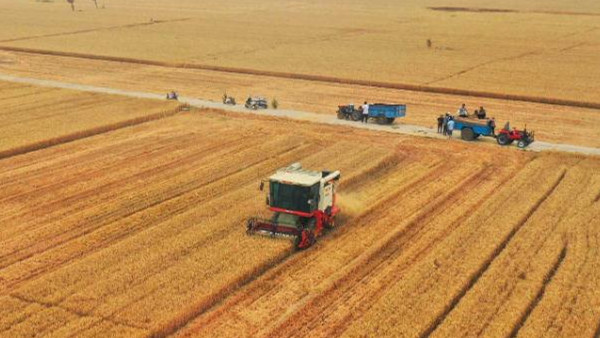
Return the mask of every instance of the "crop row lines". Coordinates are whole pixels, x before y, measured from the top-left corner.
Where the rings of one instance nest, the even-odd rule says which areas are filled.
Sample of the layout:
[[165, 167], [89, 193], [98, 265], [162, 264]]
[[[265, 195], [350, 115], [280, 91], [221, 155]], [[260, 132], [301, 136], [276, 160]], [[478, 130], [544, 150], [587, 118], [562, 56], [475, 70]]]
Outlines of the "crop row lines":
[[453, 311], [460, 301], [473, 287], [490, 266], [492, 262], [496, 259], [520, 229], [548, 198], [553, 193], [564, 178], [566, 174], [566, 170], [563, 170], [561, 174], [552, 185], [538, 200], [511, 230], [503, 240], [499, 244], [492, 253], [464, 286], [460, 292], [456, 295], [446, 307], [444, 311], [432, 322], [426, 330], [422, 332], [421, 337], [428, 337], [438, 328], [448, 315], [449, 313]]

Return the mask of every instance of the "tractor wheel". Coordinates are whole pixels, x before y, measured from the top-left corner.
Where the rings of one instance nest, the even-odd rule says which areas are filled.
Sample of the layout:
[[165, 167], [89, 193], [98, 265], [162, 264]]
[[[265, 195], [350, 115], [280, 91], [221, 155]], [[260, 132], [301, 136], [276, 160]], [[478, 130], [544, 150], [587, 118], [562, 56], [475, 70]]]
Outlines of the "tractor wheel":
[[329, 222], [325, 222], [324, 226], [325, 226], [326, 229], [330, 230], [334, 228], [335, 228], [335, 219], [331, 219]]
[[358, 121], [362, 119], [362, 113], [359, 111], [354, 111], [351, 116], [352, 120], [354, 121]]
[[338, 111], [337, 116], [338, 119], [345, 119], [345, 117], [346, 117], [344, 113], [340, 111]]
[[497, 138], [497, 142], [498, 144], [503, 146], [507, 145], [511, 143], [511, 141], [508, 136], [509, 135], [503, 134], [499, 134]]
[[475, 135], [472, 129], [470, 128], [463, 128], [461, 131], [461, 138], [466, 141], [472, 141], [475, 139]]
[[378, 117], [376, 120], [377, 124], [382, 125], [383, 125], [387, 124], [387, 118], [383, 117]]
[[387, 118], [387, 122], [385, 123], [389, 124], [393, 124], [395, 120], [395, 118]]
[[518, 147], [522, 149], [526, 148], [528, 145], [528, 143], [524, 140], [519, 140], [517, 144]]

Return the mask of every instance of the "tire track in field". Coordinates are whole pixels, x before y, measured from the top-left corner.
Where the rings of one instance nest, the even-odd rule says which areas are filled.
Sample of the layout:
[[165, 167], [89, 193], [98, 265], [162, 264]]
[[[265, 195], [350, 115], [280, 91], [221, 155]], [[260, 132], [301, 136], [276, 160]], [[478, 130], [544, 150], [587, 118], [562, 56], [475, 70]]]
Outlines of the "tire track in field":
[[144, 22], [111, 26], [106, 27], [85, 29], [66, 32], [54, 33], [31, 36], [0, 40], [0, 43], [5, 43], [38, 39], [53, 37], [73, 35], [88, 33], [92, 32], [105, 31], [116, 30], [126, 28], [131, 28], [147, 26], [166, 23], [179, 22], [191, 20], [193, 18], [181, 18], [177, 19], [155, 20]]
[[546, 275], [542, 286], [533, 300], [528, 306], [524, 314], [515, 325], [510, 333], [510, 337], [517, 337], [520, 330], [526, 322], [529, 317], [533, 311], [537, 306], [542, 299], [545, 293], [546, 288], [551, 282], [558, 270], [562, 265], [567, 254], [567, 248], [566, 243], [557, 258], [556, 261]]
[[[310, 300], [276, 328], [272, 330], [269, 336], [293, 336], [302, 335], [301, 328], [306, 327], [310, 328], [327, 319], [329, 314], [342, 304], [354, 308], [343, 319], [336, 321], [339, 323], [326, 335], [337, 336], [342, 334], [355, 316], [359, 316], [363, 309], [367, 309], [381, 297], [386, 292], [389, 285], [395, 282], [396, 276], [392, 275], [382, 276], [385, 281], [381, 287], [369, 289], [363, 296], [353, 302], [349, 301], [352, 296], [356, 296], [356, 289], [361, 288], [369, 280], [377, 278], [379, 272], [386, 266], [392, 265], [396, 259], [404, 253], [404, 249], [419, 240], [422, 235], [428, 228], [418, 227], [423, 224], [427, 224], [456, 203], [467, 198], [461, 191], [475, 189], [484, 183], [496, 170], [490, 167], [468, 177], [439, 199], [427, 205], [412, 216], [410, 222], [401, 230], [391, 236], [385, 238], [385, 242], [374, 252], [370, 252], [369, 256], [342, 273], [342, 278], [332, 283], [330, 287]], [[429, 251], [431, 247], [435, 246], [440, 238], [436, 238], [427, 243], [411, 259], [411, 263], [425, 256]], [[447, 228], [445, 235], [450, 233], [459, 226], [462, 220], [468, 216], [464, 213]], [[483, 200], [489, 198], [492, 194], [487, 194]]]
[[[146, 170], [137, 172], [132, 175], [119, 180], [106, 183], [98, 187], [81, 192], [53, 202], [41, 205], [39, 209], [46, 210], [48, 209], [53, 210], [59, 209], [60, 205], [74, 203], [81, 200], [85, 200], [91, 197], [99, 194], [99, 191], [112, 191], [114, 187], [119, 187], [123, 185], [123, 181], [138, 181], [151, 178], [161, 172], [165, 172], [172, 169], [181, 167], [183, 163], [194, 162], [205, 158], [207, 154], [223, 147], [223, 143], [212, 147], [208, 149], [204, 148], [199, 151], [193, 156], [187, 156], [160, 166], [150, 168]], [[51, 248], [73, 238], [73, 236], [79, 237], [80, 236], [72, 233], [72, 229], [66, 229], [61, 233], [53, 235], [55, 239], [65, 234], [69, 235], [66, 240], [62, 240], [57, 243], [46, 243], [44, 240], [44, 245], [37, 243], [13, 252], [0, 255], [0, 261], [6, 258], [15, 256], [18, 252], [26, 250], [31, 247], [46, 247]], [[90, 218], [86, 218], [87, 223], [95, 223], [104, 221], [111, 216], [118, 215], [114, 218], [119, 220], [122, 211], [118, 209], [109, 213], [105, 213], [95, 216], [99, 219]], [[6, 262], [0, 263], [0, 268], [6, 268]], [[81, 231], [85, 233], [90, 227], [85, 228]], [[230, 140], [229, 144], [234, 144], [238, 142]], [[130, 191], [136, 191], [137, 187], [133, 187]], [[46, 250], [45, 248], [34, 252], [35, 253]], [[239, 151], [237, 148], [229, 151]], [[24, 258], [28, 258], [32, 255], [28, 255]], [[224, 157], [229, 153], [225, 152]], [[252, 145], [247, 145], [248, 149]], [[8, 264], [11, 266], [14, 262]], [[10, 217], [7, 221], [11, 221]]]
[[[215, 184], [223, 180], [246, 170], [251, 169], [264, 162], [270, 161], [273, 157], [270, 157], [259, 160], [255, 163], [236, 170], [232, 173], [224, 173], [215, 179], [204, 183], [199, 186], [185, 189], [165, 198], [159, 198], [158, 200], [143, 206], [141, 209], [135, 209], [122, 216], [116, 218], [107, 222], [101, 222], [92, 227], [89, 227], [73, 235], [68, 229], [63, 233], [69, 236], [46, 246], [36, 251], [21, 256], [18, 260], [10, 262], [9, 264], [3, 263], [2, 269], [27, 259], [39, 253], [53, 249], [67, 242], [87, 235], [97, 230], [102, 227], [143, 212], [158, 205], [169, 201], [198, 189], [205, 188], [210, 185]], [[146, 223], [134, 228], [122, 235], [115, 238], [120, 240], [133, 235], [139, 231], [150, 228], [152, 226], [160, 224], [164, 220], [170, 218], [189, 209], [189, 205], [184, 205], [169, 213], [157, 218], [159, 220], [151, 224]], [[53, 271], [73, 261], [65, 261], [60, 264], [53, 265], [53, 269], [41, 271], [39, 271], [26, 279], [21, 280], [17, 283], [13, 283], [9, 285], [4, 285], [5, 289], [27, 281], [45, 272]], [[103, 248], [102, 243], [116, 244], [114, 236], [112, 241], [105, 240], [100, 243], [88, 248], [85, 252], [87, 255]], [[277, 155], [277, 157], [297, 151], [301, 145], [298, 145], [287, 148]], [[216, 196], [205, 197], [199, 201], [204, 201], [210, 198], [216, 198], [229, 192], [223, 191]], [[104, 214], [99, 220], [102, 221], [106, 218]], [[82, 252], [78, 257], [84, 257]], [[11, 258], [11, 253], [7, 255]], [[310, 147], [306, 144], [305, 148]]]
[[[298, 315], [296, 318], [306, 319], [306, 310], [313, 313], [313, 317], [300, 322], [291, 318], [275, 330], [270, 331], [270, 336], [288, 336], [301, 335], [300, 329], [309, 327], [313, 329], [317, 326], [325, 326], [324, 322], [331, 312], [334, 316], [338, 308], [352, 308], [340, 319], [336, 319], [333, 326], [327, 326], [326, 335], [331, 336], [340, 336], [351, 323], [372, 307], [398, 279], [400, 274], [421, 258], [426, 256], [435, 245], [457, 228], [471, 215], [463, 213], [452, 220], [449, 226], [434, 240], [430, 240], [404, 260], [410, 261], [410, 263], [398, 262], [398, 258], [405, 254], [406, 248], [410, 249], [412, 243], [423, 241], [423, 235], [428, 232], [427, 226], [432, 227], [430, 223], [458, 203], [464, 203], [470, 200], [462, 193], [465, 189], [470, 191], [483, 189], [490, 190], [475, 202], [468, 202], [472, 204], [479, 204], [495, 195], [494, 189], [511, 179], [519, 172], [518, 168], [503, 175], [502, 179], [487, 187], [489, 177], [500, 175], [497, 168], [487, 167], [477, 174], [469, 176], [454, 188], [441, 200], [424, 208], [422, 219], [416, 218], [410, 223], [426, 224], [424, 229], [416, 227], [408, 230], [407, 235], [387, 243], [390, 247], [376, 259], [382, 263], [376, 263], [373, 269], [366, 268], [367, 264], [357, 267], [358, 271], [349, 272], [342, 282], [336, 282], [332, 289], [323, 292], [331, 295], [319, 295], [313, 304], [303, 306], [303, 316]], [[375, 285], [365, 286], [371, 281], [377, 281]], [[317, 305], [315, 309], [310, 309], [313, 305]], [[295, 333], [294, 328], [299, 329]]]
[[[200, 305], [196, 304], [193, 308], [203, 307], [205, 303], [218, 301], [222, 294], [229, 292], [237, 285], [247, 280], [256, 278], [256, 274], [266, 268], [269, 268], [277, 262], [284, 260], [292, 254], [292, 251], [286, 251], [265, 263], [246, 275], [240, 276], [220, 290], [217, 290], [215, 294], [202, 301]], [[268, 162], [277, 159], [285, 158], [288, 162], [287, 156], [294, 158], [300, 154], [310, 155], [314, 153], [310, 144], [303, 144], [292, 149], [279, 153], [264, 160], [254, 165], [242, 168], [235, 173], [223, 178], [223, 179], [243, 173], [249, 170], [254, 170], [259, 166], [268, 166], [270, 170], [275, 168], [277, 164]], [[208, 236], [197, 242], [193, 245], [184, 249], [187, 252], [205, 246], [209, 243], [213, 243], [224, 238], [231, 233], [240, 231], [239, 227], [228, 227], [212, 233]], [[160, 284], [152, 289], [148, 289], [146, 293], [136, 298], [131, 299], [128, 303], [116, 309], [112, 310], [110, 317], [118, 313], [136, 303], [146, 298], [151, 296], [161, 288]], [[199, 204], [209, 199], [213, 200], [237, 193], [235, 191], [221, 190], [215, 195], [208, 197], [204, 197], [193, 204]], [[136, 281], [128, 286], [131, 287], [142, 284], [157, 274], [161, 273], [163, 269], [156, 269], [151, 273], [146, 273], [143, 278]], [[167, 219], [184, 212], [189, 209], [187, 206], [180, 206], [170, 213], [161, 219]], [[256, 180], [252, 177], [247, 178], [237, 185], [244, 188]], [[178, 257], [181, 256], [181, 252], [171, 254]], [[175, 319], [176, 326], [180, 319]], [[233, 219], [231, 223], [236, 223]], [[191, 312], [196, 311], [192, 308]], [[326, 151], [325, 148], [320, 151]], [[114, 240], [109, 242], [113, 244]], [[163, 330], [171, 330], [168, 328]], [[157, 224], [163, 221], [158, 221]], [[157, 332], [161, 330], [154, 330]]]
[[[105, 238], [101, 241], [92, 245], [88, 246], [86, 251], [77, 253], [77, 258], [81, 258], [105, 248], [104, 244], [109, 244], [114, 245], [126, 238], [134, 235], [138, 232], [158, 225], [164, 221], [184, 212], [189, 209], [189, 204], [183, 205], [176, 205], [171, 208], [169, 214], [161, 214], [153, 219], [150, 223], [145, 223], [134, 227], [128, 228], [126, 232], [118, 233], [114, 236], [110, 236]], [[42, 273], [49, 273], [73, 262], [69, 259], [59, 264], [55, 264], [51, 269], [47, 269], [41, 272], [36, 270], [28, 279], [24, 279], [10, 285], [14, 288], [14, 286], [24, 283]], [[224, 190], [208, 197], [202, 197], [195, 200], [193, 205], [204, 202], [209, 199], [216, 199], [233, 192]], [[289, 154], [297, 154], [300, 148], [296, 147], [264, 160], [259, 165], [273, 159]], [[210, 182], [200, 188], [206, 188], [221, 181], [235, 174], [225, 175]], [[238, 173], [254, 168], [257, 166], [249, 166], [238, 170]], [[229, 228], [224, 232], [218, 234], [222, 235], [227, 232], [238, 231], [238, 228]], [[311, 145], [304, 145], [304, 150], [309, 150]], [[251, 179], [247, 179], [241, 184], [249, 184]], [[210, 238], [218, 238], [216, 233]], [[207, 244], [206, 240], [201, 243]], [[153, 208], [152, 206], [145, 209]], [[132, 215], [126, 217], [134, 216]], [[138, 211], [142, 212], [143, 210]]]
[[[36, 304], [41, 306], [45, 308], [58, 308], [64, 311], [72, 314], [80, 318], [87, 317], [96, 318], [102, 321], [108, 322], [115, 325], [119, 325], [136, 329], [147, 331], [147, 329], [145, 328], [118, 321], [105, 317], [87, 314], [79, 312], [63, 307], [59, 304], [56, 304], [48, 302], [44, 302], [33, 300], [26, 299], [18, 295], [9, 295], [9, 297], [13, 298], [25, 303], [32, 304]], [[31, 313], [26, 316], [22, 318], [22, 320], [9, 326], [7, 329], [3, 330], [3, 332], [9, 331], [11, 327], [24, 321], [29, 317], [30, 317], [36, 313]]]
[[65, 135], [31, 144], [9, 149], [4, 151], [0, 151], [0, 160], [55, 146], [87, 138], [112, 131], [137, 125], [165, 118], [176, 115], [184, 109], [185, 105], [180, 105], [180, 106], [172, 110], [157, 113], [139, 117], [111, 124], [97, 127], [86, 130]]
[[[29, 190], [0, 197], [0, 203], [4, 203], [15, 202], [21, 199], [28, 198], [30, 194], [43, 195], [58, 190], [62, 187], [69, 186], [81, 181], [86, 181], [90, 179], [99, 177], [102, 173], [109, 172], [113, 175], [120, 169], [126, 168], [121, 161], [116, 159], [112, 160], [112, 164], [96, 168], [95, 170], [90, 170], [81, 165], [83, 163], [88, 163], [90, 159], [98, 159], [99, 154], [95, 152], [84, 156], [78, 156], [76, 161], [70, 160], [70, 163], [60, 167], [61, 171], [68, 172], [72, 174], [66, 178], [62, 178], [59, 180], [53, 180], [44, 185], [37, 184]], [[174, 137], [166, 140], [161, 139], [160, 143], [152, 146], [148, 152], [138, 151], [137, 154], [127, 157], [128, 162], [139, 162], [143, 157], [156, 154], [158, 156], [168, 151], [174, 151], [182, 147], [196, 143], [194, 140], [189, 140], [186, 144], [182, 138]], [[48, 168], [46, 167], [33, 172], [29, 172], [26, 178], [28, 182], [48, 176]], [[147, 149], [149, 145], [140, 145], [136, 150]], [[20, 185], [19, 181], [15, 180], [7, 183], [14, 185]], [[0, 180], [0, 186], [7, 190], [8, 185], [3, 185]], [[123, 145], [116, 145], [113, 150], [119, 149]], [[0, 219], [4, 217], [0, 216]]]
[[450, 303], [441, 315], [436, 318], [432, 323], [420, 336], [422, 338], [430, 336], [445, 319], [449, 313], [453, 311], [460, 301], [473, 287], [490, 266], [493, 261], [497, 258], [516, 234], [547, 199], [549, 198], [566, 176], [566, 168], [553, 184], [540, 198], [521, 219], [509, 233], [500, 243], [484, 263], [475, 274], [456, 296], [452, 299]]
[[[235, 290], [218, 301], [210, 304], [196, 313], [194, 317], [190, 317], [187, 321], [179, 325], [178, 329], [186, 325], [194, 319], [206, 314], [206, 317], [201, 319], [201, 323], [209, 323], [217, 321], [218, 319], [227, 317], [231, 308], [239, 306], [243, 303], [252, 303], [263, 297], [267, 297], [269, 293], [276, 292], [276, 290], [264, 288], [263, 283], [286, 277], [287, 269], [291, 268], [297, 264], [299, 260], [307, 261], [307, 256], [300, 254], [284, 258], [269, 269], [256, 276], [247, 282], [242, 284]], [[446, 172], [453, 164], [442, 161], [438, 161], [430, 166], [431, 170], [425, 173], [418, 178], [408, 183], [401, 188], [390, 193], [385, 197], [372, 204], [359, 215], [354, 218], [348, 223], [332, 232], [328, 236], [328, 240], [333, 240], [347, 235], [352, 228], [368, 222], [369, 219], [375, 217], [375, 213], [381, 209], [389, 213], [388, 205], [393, 204], [403, 199], [406, 194], [413, 190], [418, 189], [424, 182], [428, 182]], [[155, 336], [159, 337], [176, 332], [174, 331], [163, 332], [156, 332]], [[307, 251], [307, 255], [317, 255], [316, 251]], [[257, 279], [259, 282], [249, 284]], [[238, 290], [242, 290], [239, 293], [233, 293]]]

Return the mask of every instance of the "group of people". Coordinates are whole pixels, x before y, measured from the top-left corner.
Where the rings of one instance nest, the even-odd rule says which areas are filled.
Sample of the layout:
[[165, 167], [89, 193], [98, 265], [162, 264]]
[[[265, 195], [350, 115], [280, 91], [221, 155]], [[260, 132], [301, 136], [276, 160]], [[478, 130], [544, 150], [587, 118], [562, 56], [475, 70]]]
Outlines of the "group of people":
[[[455, 126], [454, 117], [448, 112], [444, 115], [440, 115], [437, 119], [437, 132], [445, 136], [451, 137]], [[486, 119], [486, 111], [481, 105], [477, 111], [477, 108], [473, 114], [477, 119]], [[457, 113], [459, 117], [468, 118], [469, 116], [468, 111], [465, 104], [462, 104]], [[491, 134], [495, 136], [495, 130], [496, 126], [495, 119], [492, 117], [491, 119], [487, 119], [487, 124], [491, 130]]]
[[[480, 106], [479, 109], [475, 109], [472, 116], [473, 116], [479, 119], [486, 119], [486, 110], [482, 107], [484, 106]], [[458, 110], [457, 115], [461, 117], [469, 117], [468, 109], [467, 109], [465, 104], [463, 103], [461, 107]]]
[[437, 118], [438, 126], [437, 132], [444, 135], [445, 136], [451, 137], [454, 129], [454, 118], [448, 111], [445, 115], [441, 115]]

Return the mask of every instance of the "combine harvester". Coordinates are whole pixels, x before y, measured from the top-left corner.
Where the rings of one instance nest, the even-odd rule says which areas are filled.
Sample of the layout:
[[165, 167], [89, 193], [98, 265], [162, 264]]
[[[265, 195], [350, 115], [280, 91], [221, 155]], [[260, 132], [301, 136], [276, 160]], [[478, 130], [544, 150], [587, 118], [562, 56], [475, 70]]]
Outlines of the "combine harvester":
[[[315, 243], [317, 237], [322, 233], [325, 228], [329, 229], [335, 227], [335, 217], [340, 211], [336, 204], [336, 186], [340, 176], [340, 171], [311, 171], [302, 169], [301, 163], [295, 163], [287, 167], [280, 169], [268, 179], [269, 187], [267, 198], [267, 204], [273, 213], [271, 220], [252, 218], [247, 221], [247, 234], [253, 234], [257, 233], [272, 236], [286, 236], [295, 238], [295, 246], [299, 249], [306, 249]], [[264, 182], [261, 182], [260, 189], [264, 189]]]
[[[368, 105], [368, 118], [375, 119], [378, 124], [392, 124], [396, 118], [404, 117], [406, 114], [406, 105], [402, 104], [389, 104], [377, 103]], [[352, 104], [347, 105], [342, 105], [338, 106], [337, 115], [338, 119], [344, 119], [356, 121], [360, 121], [362, 118], [362, 107], [357, 108]]]

